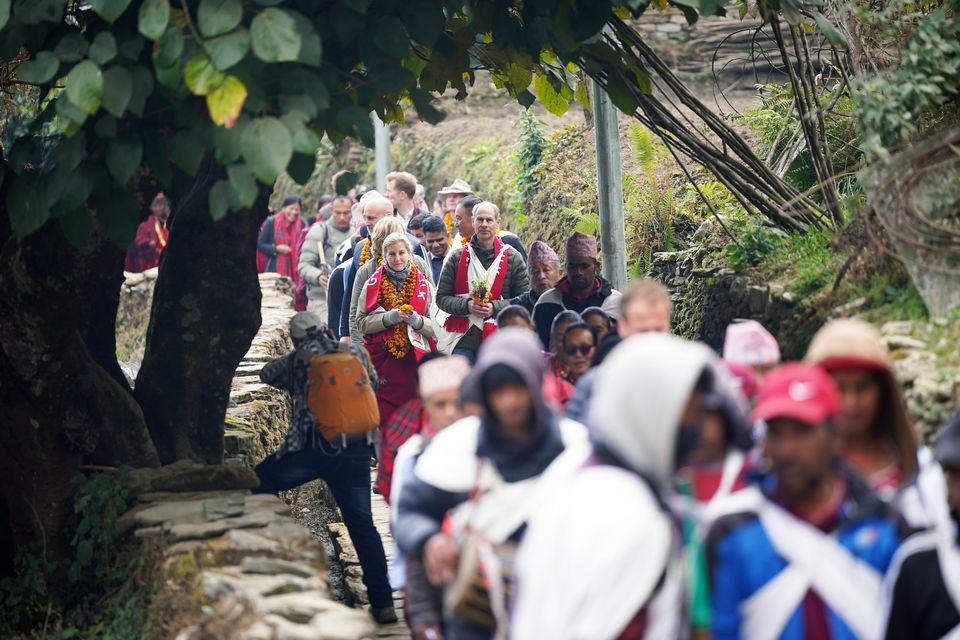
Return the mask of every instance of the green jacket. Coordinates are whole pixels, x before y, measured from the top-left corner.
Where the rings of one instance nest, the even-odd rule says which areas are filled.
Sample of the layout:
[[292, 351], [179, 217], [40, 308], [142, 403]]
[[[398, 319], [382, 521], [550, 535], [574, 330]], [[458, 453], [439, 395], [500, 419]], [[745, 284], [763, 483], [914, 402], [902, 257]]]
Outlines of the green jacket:
[[[440, 309], [451, 315], [458, 316], [469, 316], [468, 299], [454, 293], [454, 284], [461, 254], [466, 247], [460, 247], [452, 251], [446, 258], [437, 288], [437, 304]], [[511, 304], [511, 299], [530, 290], [529, 278], [523, 257], [512, 247], [506, 244], [507, 271], [504, 281], [501, 299], [492, 301], [495, 317], [502, 309]], [[471, 326], [454, 348], [475, 351], [479, 349], [483, 333], [477, 328]], [[493, 250], [483, 250], [472, 240], [474, 250], [484, 268], [489, 268], [494, 259]]]
[[339, 230], [328, 222], [312, 224], [305, 237], [301, 249], [298, 265], [298, 273], [307, 283], [308, 300], [318, 300], [324, 298], [324, 289], [318, 284], [321, 271], [321, 266], [324, 262], [328, 266], [327, 275], [332, 272], [335, 261], [335, 253], [338, 245], [351, 236], [354, 232], [351, 226], [344, 230]]

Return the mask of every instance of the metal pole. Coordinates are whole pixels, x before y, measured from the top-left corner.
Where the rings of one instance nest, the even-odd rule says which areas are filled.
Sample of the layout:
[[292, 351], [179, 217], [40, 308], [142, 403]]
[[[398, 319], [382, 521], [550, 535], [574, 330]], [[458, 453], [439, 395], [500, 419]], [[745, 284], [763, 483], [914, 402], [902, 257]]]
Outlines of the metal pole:
[[602, 87], [593, 82], [593, 104], [599, 203], [600, 237], [603, 275], [615, 289], [623, 289], [627, 283], [625, 232], [622, 185], [622, 174], [617, 114], [617, 110]]
[[376, 178], [376, 188], [383, 195], [386, 190], [386, 175], [391, 171], [390, 152], [390, 129], [384, 122], [380, 120], [376, 113], [372, 113], [375, 130], [375, 156]]

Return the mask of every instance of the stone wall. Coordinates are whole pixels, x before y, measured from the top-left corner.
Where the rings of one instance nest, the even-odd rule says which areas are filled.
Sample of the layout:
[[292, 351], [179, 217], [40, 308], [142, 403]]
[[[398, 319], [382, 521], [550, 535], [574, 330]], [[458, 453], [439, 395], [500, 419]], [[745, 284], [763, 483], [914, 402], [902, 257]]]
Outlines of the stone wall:
[[[367, 612], [337, 604], [330, 597], [326, 549], [311, 533], [294, 519], [286, 502], [274, 496], [251, 495], [248, 490], [258, 483], [250, 467], [278, 447], [288, 427], [291, 409], [288, 396], [259, 382], [259, 371], [266, 362], [292, 349], [288, 328], [292, 310], [293, 284], [276, 274], [260, 274], [262, 324], [234, 377], [225, 422], [225, 464], [212, 467], [183, 461], [155, 470], [135, 470], [126, 479], [129, 495], [136, 496], [136, 505], [119, 520], [120, 531], [144, 559], [152, 588], [144, 634], [145, 640], [254, 640], [309, 639], [351, 640], [376, 636], [377, 628]], [[156, 270], [140, 274], [128, 274], [121, 296], [117, 335], [131, 344], [130, 358], [137, 366], [142, 355]]]
[[[701, 249], [655, 254], [650, 276], [662, 281], [670, 291], [674, 306], [674, 326], [677, 333], [687, 338], [701, 340], [720, 352], [727, 325], [738, 319], [758, 320], [778, 338], [784, 360], [802, 359], [812, 335], [830, 318], [854, 316], [861, 310], [867, 300], [856, 300], [826, 313], [806, 305], [780, 285], [759, 283], [728, 268], [704, 266], [709, 254]], [[903, 388], [909, 412], [924, 442], [931, 442], [936, 432], [953, 412], [960, 409], [960, 368], [937, 355], [948, 350], [956, 351], [952, 336], [960, 335], [960, 320], [937, 319], [930, 322], [889, 322], [880, 327], [882, 337], [890, 350], [894, 373]]]

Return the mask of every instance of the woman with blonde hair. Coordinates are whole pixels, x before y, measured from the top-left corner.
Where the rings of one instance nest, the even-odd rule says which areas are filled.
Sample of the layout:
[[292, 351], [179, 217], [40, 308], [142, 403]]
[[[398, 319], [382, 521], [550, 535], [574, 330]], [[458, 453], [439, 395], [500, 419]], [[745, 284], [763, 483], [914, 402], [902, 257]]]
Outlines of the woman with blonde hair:
[[417, 266], [412, 255], [412, 244], [403, 232], [389, 234], [381, 243], [380, 264], [368, 279], [361, 280], [359, 302], [355, 317], [358, 329], [380, 379], [377, 395], [382, 427], [395, 409], [417, 395], [416, 367], [419, 360], [426, 352], [434, 351], [434, 324], [428, 313], [434, 294], [427, 270]]

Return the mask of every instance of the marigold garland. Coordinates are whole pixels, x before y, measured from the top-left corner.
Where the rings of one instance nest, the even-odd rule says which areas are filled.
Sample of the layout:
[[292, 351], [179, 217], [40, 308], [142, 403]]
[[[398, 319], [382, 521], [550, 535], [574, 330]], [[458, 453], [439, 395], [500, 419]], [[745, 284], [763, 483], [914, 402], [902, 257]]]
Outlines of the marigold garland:
[[444, 222], [448, 232], [448, 236], [452, 239], [454, 235], [453, 230], [454, 225], [453, 224], [453, 218], [452, 213], [448, 212], [444, 216]]
[[471, 238], [471, 236], [461, 236], [460, 241], [461, 246], [464, 246], [470, 242]]
[[371, 245], [372, 243], [368, 240], [361, 251], [360, 258], [360, 262], [359, 267], [365, 265], [371, 258]]
[[[386, 310], [396, 309], [400, 311], [414, 311], [411, 302], [415, 293], [418, 271], [415, 264], [411, 264], [411, 270], [399, 292], [389, 278], [384, 277], [381, 282], [378, 298], [378, 304]], [[404, 321], [394, 326], [392, 334], [385, 342], [386, 349], [395, 358], [402, 359], [409, 353], [411, 346]]]

